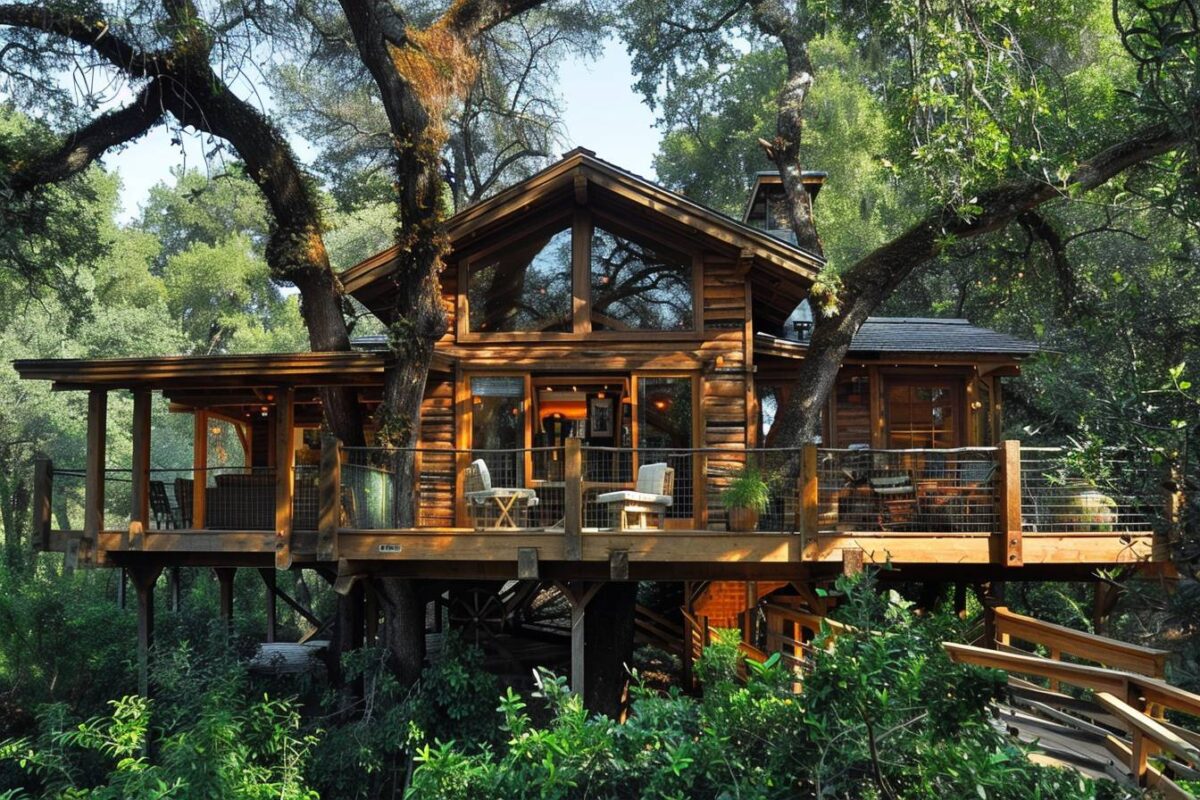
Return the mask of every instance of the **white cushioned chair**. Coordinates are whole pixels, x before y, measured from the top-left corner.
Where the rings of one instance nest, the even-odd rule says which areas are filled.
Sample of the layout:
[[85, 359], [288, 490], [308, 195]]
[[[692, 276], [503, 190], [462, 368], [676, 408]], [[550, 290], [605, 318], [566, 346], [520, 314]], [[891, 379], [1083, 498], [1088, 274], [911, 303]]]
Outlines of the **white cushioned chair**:
[[635, 490], [608, 492], [597, 497], [597, 502], [609, 506], [610, 519], [615, 518], [617, 531], [660, 529], [664, 527], [666, 510], [673, 504], [674, 469], [664, 463], [644, 464], [639, 468], [637, 482]]
[[467, 502], [467, 508], [476, 530], [495, 529], [513, 529], [523, 527], [523, 523], [527, 522], [528, 509], [538, 505], [539, 500], [534, 489], [493, 487], [489, 469], [483, 459], [476, 459], [467, 469], [464, 496]]

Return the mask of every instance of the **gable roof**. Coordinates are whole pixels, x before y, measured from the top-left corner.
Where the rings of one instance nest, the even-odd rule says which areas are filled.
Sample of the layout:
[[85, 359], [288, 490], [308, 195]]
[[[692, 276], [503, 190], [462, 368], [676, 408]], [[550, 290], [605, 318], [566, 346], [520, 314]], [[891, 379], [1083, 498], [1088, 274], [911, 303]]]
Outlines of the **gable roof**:
[[[652, 217], [661, 224], [686, 230], [689, 235], [697, 235], [751, 262], [750, 270], [771, 271], [773, 280], [794, 283], [806, 290], [824, 263], [823, 258], [663, 187], [595, 156], [595, 152], [577, 147], [559, 161], [525, 180], [456, 214], [445, 223], [452, 250], [462, 250], [486, 235], [556, 202], [592, 203], [599, 194], [628, 210]], [[380, 293], [386, 291], [384, 278], [393, 272], [398, 248], [389, 248], [342, 272], [340, 278], [345, 290], [373, 309], [379, 305]]]

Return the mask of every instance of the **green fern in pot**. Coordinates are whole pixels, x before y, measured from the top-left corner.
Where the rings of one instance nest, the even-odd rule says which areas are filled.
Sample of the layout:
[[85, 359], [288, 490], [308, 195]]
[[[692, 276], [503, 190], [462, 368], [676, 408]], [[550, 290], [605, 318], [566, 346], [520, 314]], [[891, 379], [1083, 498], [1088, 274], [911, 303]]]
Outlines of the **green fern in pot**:
[[760, 515], [765, 512], [770, 501], [770, 484], [755, 464], [746, 463], [721, 496], [722, 503], [726, 509], [729, 530], [737, 532], [750, 532], [756, 530]]

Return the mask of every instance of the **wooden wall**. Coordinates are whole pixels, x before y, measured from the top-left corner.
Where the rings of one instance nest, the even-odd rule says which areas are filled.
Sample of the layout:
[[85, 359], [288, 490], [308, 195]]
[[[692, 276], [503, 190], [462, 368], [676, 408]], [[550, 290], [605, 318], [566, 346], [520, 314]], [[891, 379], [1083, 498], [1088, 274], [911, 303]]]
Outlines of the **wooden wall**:
[[[454, 379], [452, 374], [430, 372], [422, 405], [420, 440], [421, 452], [418, 519], [420, 524], [450, 527], [454, 526], [456, 465], [453, 451], [455, 444]], [[444, 455], [432, 451], [445, 450]]]
[[706, 453], [701, 460], [706, 476], [704, 487], [708, 528], [724, 528], [725, 512], [720, 500], [721, 492], [744, 463], [746, 446], [753, 444], [750, 422], [754, 407], [753, 384], [749, 372], [753, 335], [750, 325], [749, 295], [744, 271], [739, 270], [738, 261], [709, 254], [704, 261], [702, 290], [705, 348], [710, 354], [710, 365], [702, 373], [700, 384], [700, 439], [696, 446], [718, 451]]

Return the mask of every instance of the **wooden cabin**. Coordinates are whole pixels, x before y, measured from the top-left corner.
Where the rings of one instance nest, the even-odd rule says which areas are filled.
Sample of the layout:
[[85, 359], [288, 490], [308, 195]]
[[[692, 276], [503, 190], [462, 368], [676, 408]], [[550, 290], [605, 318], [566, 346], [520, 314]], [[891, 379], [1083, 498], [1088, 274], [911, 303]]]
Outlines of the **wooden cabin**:
[[[1132, 482], [1099, 486], [1058, 452], [1001, 441], [1004, 378], [1015, 378], [1036, 345], [954, 319], [872, 319], [858, 332], [830, 398], [821, 445], [790, 451], [773, 447], [772, 422], [787, 398], [812, 325], [803, 302], [823, 261], [790, 242], [779, 220], [779, 177], [760, 174], [742, 220], [731, 218], [577, 149], [541, 173], [452, 217], [442, 286], [449, 324], [438, 344], [426, 389], [418, 449], [346, 448], [320, 436], [320, 390], [330, 386], [354, 386], [369, 417], [380, 401], [388, 356], [382, 341], [361, 340], [355, 352], [16, 362], [21, 376], [89, 394], [88, 450], [85, 465], [39, 465], [36, 546], [97, 565], [327, 566], [346, 578], [376, 574], [471, 579], [751, 581], [805, 582], [865, 563], [893, 563], [904, 575], [968, 581], [1087, 577], [1100, 567], [1166, 564], [1168, 531], [1154, 522], [1162, 497], [1129, 489], [1150, 463], [1127, 454], [1113, 462]], [[150, 408], [160, 395], [177, 412], [194, 414], [195, 446], [192, 464], [150, 464]], [[754, 532], [729, 532], [720, 493], [749, 461], [771, 480], [771, 502]], [[387, 250], [342, 273], [345, 290], [386, 322], [391, 312], [395, 253]], [[643, 467], [664, 464], [674, 478], [665, 503], [633, 530], [621, 529], [612, 495], [635, 491]], [[133, 463], [110, 464], [104, 443], [107, 394], [133, 392]], [[214, 463], [209, 445], [213, 429], [235, 430], [241, 449], [230, 463]], [[412, 497], [395, 492], [398, 459], [410, 459], [419, 477]], [[64, 526], [54, 509], [73, 502], [83, 518]], [[412, 504], [416, 526], [398, 529], [396, 510]], [[825, 177], [812, 172], [804, 182], [815, 198]], [[118, 473], [130, 484], [128, 496], [112, 492]], [[74, 501], [61, 497], [81, 475]]]

